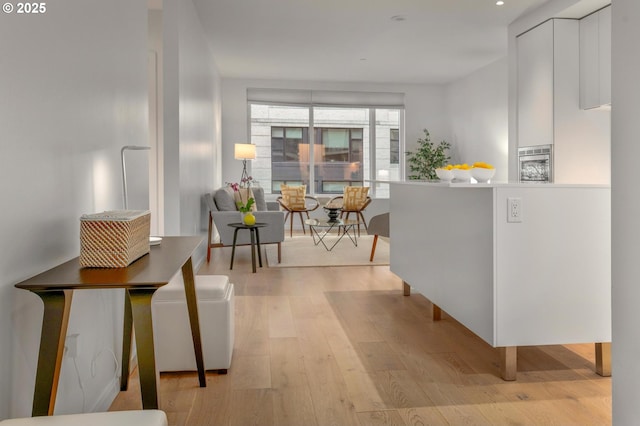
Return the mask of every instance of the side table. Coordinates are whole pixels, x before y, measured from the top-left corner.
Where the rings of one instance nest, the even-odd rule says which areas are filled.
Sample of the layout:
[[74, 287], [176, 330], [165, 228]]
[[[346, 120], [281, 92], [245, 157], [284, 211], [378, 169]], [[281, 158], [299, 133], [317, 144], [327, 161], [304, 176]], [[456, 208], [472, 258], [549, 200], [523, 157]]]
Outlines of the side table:
[[[316, 246], [321, 243], [327, 251], [331, 251], [342, 239], [346, 234], [356, 248], [357, 246], [357, 237], [355, 233], [354, 227], [358, 224], [358, 220], [348, 220], [338, 219], [334, 220], [320, 219], [309, 219], [304, 222], [310, 227], [314, 243]], [[334, 228], [338, 230], [338, 237], [330, 247], [325, 243], [324, 239], [330, 232]], [[318, 227], [323, 229], [322, 233], [318, 232]]]
[[242, 229], [250, 230], [251, 246], [252, 269], [253, 273], [256, 273], [255, 250], [257, 245], [257, 247], [259, 266], [262, 267], [262, 263], [260, 245], [259, 232], [259, 228], [267, 226], [267, 223], [256, 223], [253, 225], [247, 225], [243, 223], [230, 223], [228, 226], [235, 228], [234, 233], [230, 266], [230, 270], [233, 270], [233, 265], [235, 253], [238, 231]]

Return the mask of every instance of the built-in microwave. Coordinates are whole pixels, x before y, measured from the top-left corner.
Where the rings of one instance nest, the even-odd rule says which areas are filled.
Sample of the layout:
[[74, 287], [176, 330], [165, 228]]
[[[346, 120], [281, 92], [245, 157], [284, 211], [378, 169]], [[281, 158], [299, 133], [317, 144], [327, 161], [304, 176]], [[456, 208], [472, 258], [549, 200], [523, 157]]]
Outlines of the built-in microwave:
[[519, 182], [538, 182], [549, 183], [553, 182], [553, 155], [552, 145], [539, 145], [541, 146], [522, 147], [518, 149], [519, 177]]

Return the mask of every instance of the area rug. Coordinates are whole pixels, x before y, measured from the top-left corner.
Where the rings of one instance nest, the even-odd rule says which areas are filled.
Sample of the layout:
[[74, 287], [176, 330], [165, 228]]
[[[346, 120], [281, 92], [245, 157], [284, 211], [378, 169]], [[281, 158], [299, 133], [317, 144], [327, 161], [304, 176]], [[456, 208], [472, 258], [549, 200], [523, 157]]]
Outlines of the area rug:
[[[277, 259], [277, 245], [272, 244], [266, 245], [266, 251], [267, 263], [269, 267], [306, 267], [331, 266], [389, 265], [389, 242], [379, 237], [373, 262], [369, 262], [372, 244], [373, 236], [363, 234], [357, 240], [357, 248], [346, 236], [328, 252], [322, 244], [315, 245], [311, 236], [302, 236], [286, 237], [282, 245], [282, 263], [278, 264]], [[331, 235], [326, 237], [325, 242], [329, 248], [338, 237]]]

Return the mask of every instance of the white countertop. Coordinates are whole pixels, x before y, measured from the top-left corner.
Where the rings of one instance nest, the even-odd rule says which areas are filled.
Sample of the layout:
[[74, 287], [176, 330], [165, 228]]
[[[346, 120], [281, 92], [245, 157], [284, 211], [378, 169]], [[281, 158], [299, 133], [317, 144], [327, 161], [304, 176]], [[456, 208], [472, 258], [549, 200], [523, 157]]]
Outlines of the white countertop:
[[545, 188], [578, 188], [582, 187], [587, 188], [610, 188], [610, 185], [594, 184], [568, 184], [546, 183], [531, 183], [509, 182], [469, 183], [471, 182], [454, 182], [432, 181], [409, 180], [405, 181], [387, 181], [384, 183], [403, 185], [411, 185], [433, 187], [466, 188], [516, 188], [523, 187], [530, 188], [534, 187]]

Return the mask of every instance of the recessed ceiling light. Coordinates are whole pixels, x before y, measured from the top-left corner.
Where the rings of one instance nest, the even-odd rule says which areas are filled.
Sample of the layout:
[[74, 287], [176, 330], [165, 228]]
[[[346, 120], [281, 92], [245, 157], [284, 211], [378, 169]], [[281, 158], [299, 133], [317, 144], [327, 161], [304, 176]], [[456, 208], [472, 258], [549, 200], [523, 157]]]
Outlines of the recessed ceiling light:
[[496, 5], [499, 6], [501, 6], [505, 4], [503, 0], [498, 0], [497, 2], [496, 0]]
[[395, 15], [390, 18], [392, 21], [399, 22], [405, 21], [407, 19], [406, 15]]

